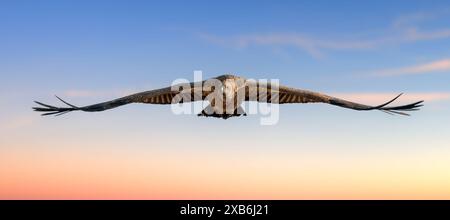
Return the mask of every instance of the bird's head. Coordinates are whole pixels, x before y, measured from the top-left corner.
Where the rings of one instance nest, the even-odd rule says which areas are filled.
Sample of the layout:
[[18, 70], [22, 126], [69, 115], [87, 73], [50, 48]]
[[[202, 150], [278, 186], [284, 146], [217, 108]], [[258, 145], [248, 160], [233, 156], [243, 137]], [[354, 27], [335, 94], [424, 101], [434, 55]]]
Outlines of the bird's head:
[[233, 79], [227, 79], [223, 81], [222, 90], [222, 92], [226, 98], [234, 98], [235, 94], [237, 90], [237, 86], [235, 80]]

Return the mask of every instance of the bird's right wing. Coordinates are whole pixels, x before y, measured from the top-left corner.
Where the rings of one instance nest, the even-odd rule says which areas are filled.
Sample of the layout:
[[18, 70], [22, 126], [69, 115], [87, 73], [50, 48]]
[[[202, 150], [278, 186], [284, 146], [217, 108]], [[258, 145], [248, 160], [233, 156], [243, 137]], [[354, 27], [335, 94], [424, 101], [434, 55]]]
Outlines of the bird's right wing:
[[291, 88], [289, 87], [270, 84], [264, 84], [252, 82], [246, 84], [247, 93], [246, 94], [246, 101], [253, 101], [273, 103], [283, 104], [294, 103], [325, 103], [345, 108], [362, 111], [375, 110], [379, 110], [388, 113], [393, 114], [410, 115], [405, 112], [418, 110], [422, 106], [423, 101], [419, 101], [409, 104], [397, 106], [387, 106], [401, 96], [403, 94], [400, 94], [388, 102], [375, 106], [371, 106], [349, 101], [334, 97], [325, 94], [306, 90]]
[[137, 93], [116, 99], [109, 101], [91, 105], [79, 107], [69, 103], [56, 96], [59, 100], [69, 107], [57, 107], [36, 101], [34, 102], [41, 107], [33, 107], [34, 111], [43, 112], [42, 116], [51, 115], [60, 115], [68, 112], [75, 111], [95, 112], [102, 111], [118, 107], [124, 105], [132, 103], [162, 104], [171, 104], [198, 101], [203, 100], [210, 92], [202, 90], [203, 82], [197, 82], [193, 83], [179, 84], [174, 86], [153, 90]]

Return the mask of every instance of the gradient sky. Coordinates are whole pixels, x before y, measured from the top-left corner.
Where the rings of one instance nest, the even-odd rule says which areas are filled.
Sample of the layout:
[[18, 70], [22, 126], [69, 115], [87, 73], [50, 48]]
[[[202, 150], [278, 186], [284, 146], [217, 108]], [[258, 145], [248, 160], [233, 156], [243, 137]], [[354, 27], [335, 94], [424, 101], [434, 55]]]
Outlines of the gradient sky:
[[[2, 1], [0, 9], [0, 199], [450, 199], [450, 3], [446, 1], [287, 1], [278, 4], [273, 1], [116, 1]], [[405, 93], [399, 104], [424, 99], [425, 106], [410, 117], [393, 116], [379, 112], [359, 112], [323, 104], [281, 105], [279, 124], [272, 126], [261, 126], [257, 115], [226, 120], [199, 118], [193, 115], [174, 115], [168, 106], [135, 104], [100, 113], [75, 112], [59, 117], [42, 117], [31, 109], [35, 100], [57, 105], [56, 94], [77, 105], [85, 105], [107, 100], [134, 92], [162, 87], [179, 78], [193, 79], [193, 70], [202, 70], [205, 78], [228, 73], [254, 78], [280, 79], [280, 84], [318, 91], [355, 101], [370, 104], [380, 103], [401, 92]]]

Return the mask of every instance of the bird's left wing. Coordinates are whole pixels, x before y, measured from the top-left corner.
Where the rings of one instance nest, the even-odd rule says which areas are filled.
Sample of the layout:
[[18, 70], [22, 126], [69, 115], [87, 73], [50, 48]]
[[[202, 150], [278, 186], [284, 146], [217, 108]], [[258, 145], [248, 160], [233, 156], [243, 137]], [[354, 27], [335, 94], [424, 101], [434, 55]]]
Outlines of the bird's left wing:
[[209, 94], [208, 91], [204, 91], [200, 88], [196, 90], [195, 88], [202, 86], [203, 82], [199, 83], [193, 83], [179, 84], [174, 86], [137, 93], [116, 99], [109, 101], [91, 105], [79, 107], [69, 103], [56, 96], [61, 101], [69, 107], [57, 107], [36, 101], [34, 102], [41, 107], [33, 107], [34, 111], [43, 112], [42, 116], [51, 115], [60, 115], [68, 112], [75, 111], [95, 112], [102, 111], [118, 107], [124, 105], [132, 103], [162, 104], [168, 104], [198, 101], [202, 100]]

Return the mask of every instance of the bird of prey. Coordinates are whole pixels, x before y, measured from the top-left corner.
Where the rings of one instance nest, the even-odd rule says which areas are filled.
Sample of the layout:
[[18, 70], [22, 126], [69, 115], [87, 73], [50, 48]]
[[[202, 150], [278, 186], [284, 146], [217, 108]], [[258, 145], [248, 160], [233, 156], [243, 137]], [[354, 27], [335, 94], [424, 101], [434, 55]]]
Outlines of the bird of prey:
[[91, 105], [80, 107], [71, 104], [56, 96], [61, 101], [68, 107], [57, 107], [35, 101], [41, 107], [33, 107], [34, 111], [43, 112], [43, 115], [59, 115], [74, 111], [95, 112], [107, 110], [131, 103], [162, 104], [173, 104], [198, 101], [210, 101], [210, 105], [197, 115], [201, 116], [215, 117], [225, 119], [236, 116], [246, 115], [239, 105], [246, 101], [253, 101], [280, 104], [303, 103], [324, 103], [355, 110], [362, 111], [377, 110], [392, 114], [410, 115], [406, 112], [418, 110], [422, 106], [423, 101], [419, 101], [409, 104], [397, 106], [387, 106], [401, 96], [401, 94], [389, 101], [380, 105], [372, 106], [356, 103], [316, 92], [267, 83], [263, 83], [232, 75], [221, 75], [221, 76], [198, 82], [186, 83], [159, 89], [151, 90], [129, 95], [109, 101]]

